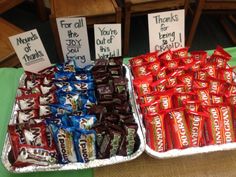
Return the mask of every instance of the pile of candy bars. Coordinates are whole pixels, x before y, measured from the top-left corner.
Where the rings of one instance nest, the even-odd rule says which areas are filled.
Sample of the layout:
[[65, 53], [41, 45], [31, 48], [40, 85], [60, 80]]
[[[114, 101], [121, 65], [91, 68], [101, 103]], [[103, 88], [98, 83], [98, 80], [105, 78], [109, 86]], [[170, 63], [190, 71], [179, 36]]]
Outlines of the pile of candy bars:
[[[108, 158], [117, 155], [129, 155], [133, 153], [136, 136], [137, 125], [134, 121], [128, 100], [127, 81], [124, 77], [122, 62], [120, 58], [117, 66], [115, 59], [110, 59], [109, 62], [114, 64], [110, 67], [107, 60], [98, 60], [94, 66], [88, 66], [82, 69], [77, 67], [72, 59], [66, 63], [48, 68], [36, 74], [25, 72], [26, 77], [18, 89], [16, 98], [17, 110], [16, 119], [15, 123], [8, 126], [8, 131], [14, 158], [13, 167], [22, 167], [30, 165], [47, 165], [59, 163], [64, 164], [76, 162], [86, 163], [98, 158]], [[98, 96], [98, 103], [96, 96]]]
[[128, 81], [125, 77], [125, 71], [122, 65], [122, 58], [113, 58], [108, 61], [104, 59], [97, 60], [97, 61], [93, 70], [93, 74], [96, 87], [96, 92], [98, 104], [91, 109], [92, 113], [96, 115], [99, 123], [93, 128], [96, 130], [97, 136], [98, 158], [108, 158], [113, 156], [117, 154], [125, 156], [132, 154], [138, 145], [138, 139], [137, 132], [138, 126], [134, 119], [129, 100], [128, 87], [127, 85]]
[[133, 83], [140, 109], [143, 116], [143, 120], [146, 130], [146, 137], [148, 146], [155, 151], [160, 152], [164, 152], [173, 149], [182, 149], [190, 147], [203, 146], [235, 142], [235, 128], [234, 126], [236, 118], [235, 114], [236, 98], [236, 84], [234, 81], [234, 68], [226, 64], [232, 57], [219, 45], [210, 57], [205, 51], [200, 51], [188, 52], [188, 48], [183, 48], [173, 51], [167, 51], [158, 56], [158, 52], [150, 53], [133, 58], [129, 60], [134, 78]]

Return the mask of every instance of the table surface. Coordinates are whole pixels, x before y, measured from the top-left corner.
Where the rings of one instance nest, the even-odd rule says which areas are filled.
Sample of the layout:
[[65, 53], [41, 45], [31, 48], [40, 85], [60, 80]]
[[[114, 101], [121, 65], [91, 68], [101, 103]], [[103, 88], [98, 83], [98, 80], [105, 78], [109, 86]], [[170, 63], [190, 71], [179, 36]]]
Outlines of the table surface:
[[[202, 154], [190, 156], [176, 158], [170, 159], [154, 159], [150, 157], [144, 153], [139, 157], [133, 161], [109, 166], [92, 169], [85, 170], [56, 172], [40, 172], [30, 174], [31, 177], [41, 177], [45, 176], [56, 177], [60, 177], [64, 176], [69, 177], [93, 177], [103, 177], [107, 176], [118, 177], [144, 177], [148, 176], [169, 177], [173, 176], [178, 177], [190, 177], [188, 176], [197, 177], [224, 177], [236, 177], [236, 151], [226, 151], [224, 152], [215, 152], [207, 154]], [[0, 68], [0, 122], [1, 120], [0, 129], [0, 152], [2, 151], [3, 145], [5, 138], [7, 127], [11, 114], [12, 108], [14, 101], [19, 79], [23, 72], [21, 68], [20, 69], [8, 68]], [[7, 171], [3, 166], [2, 162], [0, 162], [0, 176], [5, 177], [22, 177], [26, 174], [14, 174]], [[224, 49], [232, 55], [233, 59], [229, 62], [231, 66], [236, 66], [236, 48], [228, 48]], [[126, 57], [125, 62], [127, 63], [128, 59]], [[213, 51], [208, 51], [210, 55]]]

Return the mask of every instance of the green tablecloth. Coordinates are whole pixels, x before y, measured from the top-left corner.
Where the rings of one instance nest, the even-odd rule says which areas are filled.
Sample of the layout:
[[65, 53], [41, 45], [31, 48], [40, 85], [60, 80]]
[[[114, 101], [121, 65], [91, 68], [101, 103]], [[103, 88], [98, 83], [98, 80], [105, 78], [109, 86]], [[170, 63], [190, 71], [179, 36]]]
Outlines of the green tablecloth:
[[[5, 138], [8, 123], [11, 115], [12, 109], [13, 104], [15, 99], [15, 95], [18, 84], [19, 79], [23, 72], [23, 70], [21, 69], [7, 68], [0, 68], [0, 84], [1, 82], [0, 89], [0, 136], [0, 152], [2, 152], [3, 145]], [[41, 177], [45, 176], [54, 177], [93, 177], [93, 172], [92, 168], [87, 170], [70, 171], [56, 172], [45, 172], [31, 173], [30, 176], [33, 177]], [[5, 177], [22, 177], [26, 175], [24, 174], [14, 174], [7, 171], [3, 166], [2, 162], [0, 162], [0, 176]], [[232, 56], [232, 60], [228, 63], [232, 66], [236, 66], [236, 47], [234, 48], [228, 48], [224, 50], [228, 51]], [[128, 63], [129, 58], [125, 58], [123, 62]], [[210, 55], [213, 51], [213, 49], [212, 51], [207, 51]]]

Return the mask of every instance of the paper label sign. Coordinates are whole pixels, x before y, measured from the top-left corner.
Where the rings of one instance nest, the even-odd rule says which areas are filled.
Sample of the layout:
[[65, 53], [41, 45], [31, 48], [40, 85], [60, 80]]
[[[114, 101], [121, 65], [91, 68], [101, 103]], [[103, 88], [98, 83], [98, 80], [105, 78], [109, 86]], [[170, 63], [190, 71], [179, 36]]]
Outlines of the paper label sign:
[[39, 35], [36, 29], [29, 31], [12, 36], [8, 37], [25, 71], [34, 72], [32, 73], [37, 73], [42, 70], [50, 66], [51, 66], [51, 64], [46, 52]]
[[96, 24], [94, 25], [95, 43], [95, 47], [96, 59], [103, 58], [107, 58], [121, 56], [121, 24]]
[[153, 52], [157, 50], [161, 53], [169, 49], [175, 49], [179, 48], [184, 47], [185, 43], [185, 16], [183, 8], [182, 10], [167, 11], [165, 12], [156, 13], [148, 14], [149, 35], [149, 42], [150, 52]]
[[65, 61], [73, 59], [75, 59], [76, 63], [76, 65], [82, 68], [92, 63], [91, 62], [90, 52], [88, 38], [86, 21], [85, 17], [69, 17], [67, 18], [58, 18], [56, 19], [62, 50], [64, 58]]

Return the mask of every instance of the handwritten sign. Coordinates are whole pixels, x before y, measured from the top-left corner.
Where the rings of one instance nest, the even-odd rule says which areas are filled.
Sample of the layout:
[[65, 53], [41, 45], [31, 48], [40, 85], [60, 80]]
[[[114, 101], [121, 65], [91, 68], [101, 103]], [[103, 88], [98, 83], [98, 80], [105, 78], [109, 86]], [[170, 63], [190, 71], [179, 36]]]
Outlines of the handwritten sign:
[[51, 64], [46, 52], [39, 35], [36, 29], [22, 33], [9, 37], [9, 39], [21, 63], [25, 71], [33, 72], [34, 73], [38, 73], [39, 71], [51, 66]]
[[96, 24], [94, 25], [95, 43], [95, 47], [96, 59], [103, 58], [107, 58], [121, 56], [121, 24]]
[[164, 12], [148, 14], [149, 35], [149, 42], [150, 52], [156, 51], [157, 49], [161, 53], [169, 49], [175, 49], [179, 48], [184, 47], [185, 40], [184, 35], [185, 37], [185, 28], [184, 23], [185, 25], [185, 18], [184, 11], [183, 9], [181, 10], [177, 10]]
[[73, 59], [75, 59], [76, 63], [76, 65], [83, 68], [84, 67], [90, 64], [91, 64], [91, 60], [90, 53], [88, 38], [86, 21], [85, 17], [74, 17], [72, 18], [57, 18], [56, 20], [62, 48], [62, 50], [65, 61]]

